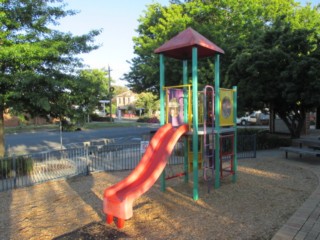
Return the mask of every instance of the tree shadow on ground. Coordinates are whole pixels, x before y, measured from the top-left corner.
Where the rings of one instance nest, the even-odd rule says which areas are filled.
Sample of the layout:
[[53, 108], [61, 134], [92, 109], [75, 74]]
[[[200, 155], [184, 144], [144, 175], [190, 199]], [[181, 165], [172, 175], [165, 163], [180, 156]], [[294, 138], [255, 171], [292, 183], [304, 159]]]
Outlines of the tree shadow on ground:
[[79, 239], [94, 240], [111, 239], [128, 238], [129, 236], [124, 232], [106, 226], [105, 223], [101, 222], [93, 222], [89, 224], [76, 230], [57, 237], [52, 240], [64, 240]]
[[[94, 212], [98, 215], [101, 221], [94, 221], [88, 224], [73, 231], [54, 238], [56, 240], [81, 239], [91, 240], [92, 239], [110, 239], [127, 238], [128, 236], [127, 234], [114, 228], [105, 224], [105, 215], [103, 212], [102, 204], [102, 200], [96, 195], [93, 189], [94, 187], [94, 177], [90, 174], [86, 176], [79, 176], [72, 178], [66, 180], [68, 184], [86, 204], [92, 208]], [[83, 210], [79, 207], [79, 213]]]
[[[71, 178], [67, 179], [67, 182], [69, 186], [73, 189], [82, 200], [96, 212], [102, 221], [105, 217], [102, 207], [102, 199], [101, 199], [97, 196], [93, 190], [94, 184], [94, 178], [90, 173], [89, 175], [83, 176], [78, 176]], [[81, 209], [78, 210], [81, 211]]]

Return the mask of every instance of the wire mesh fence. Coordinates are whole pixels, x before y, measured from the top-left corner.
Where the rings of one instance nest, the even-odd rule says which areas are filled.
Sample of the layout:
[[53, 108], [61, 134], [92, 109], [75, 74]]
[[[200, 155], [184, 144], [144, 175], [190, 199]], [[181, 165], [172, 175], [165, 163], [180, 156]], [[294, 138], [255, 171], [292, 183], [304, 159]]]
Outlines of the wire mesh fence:
[[[52, 151], [26, 155], [6, 157], [0, 160], [0, 191], [4, 191], [20, 187], [28, 186], [47, 181], [60, 178], [66, 178], [78, 175], [85, 175], [95, 171], [111, 171], [132, 170], [137, 166], [144, 152], [141, 146], [141, 143], [125, 144], [108, 143], [104, 145], [97, 145], [93, 146]], [[252, 158], [256, 157], [256, 139], [255, 135], [243, 136], [238, 136], [238, 159], [245, 158]], [[184, 154], [184, 141], [179, 141], [176, 145], [168, 161], [168, 168], [173, 165], [179, 166], [183, 172]]]

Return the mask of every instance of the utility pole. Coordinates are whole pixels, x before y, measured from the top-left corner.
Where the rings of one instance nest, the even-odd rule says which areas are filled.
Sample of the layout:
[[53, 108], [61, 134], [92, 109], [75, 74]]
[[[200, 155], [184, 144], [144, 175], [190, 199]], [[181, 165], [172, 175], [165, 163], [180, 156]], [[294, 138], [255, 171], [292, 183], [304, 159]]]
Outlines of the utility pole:
[[110, 92], [113, 92], [113, 88], [111, 88], [111, 73], [112, 69], [111, 71], [109, 64], [108, 66], [108, 70], [109, 86], [109, 100], [110, 112], [109, 110], [110, 114], [110, 122], [112, 122], [112, 105], [111, 101], [112, 99], [111, 95], [112, 93]]

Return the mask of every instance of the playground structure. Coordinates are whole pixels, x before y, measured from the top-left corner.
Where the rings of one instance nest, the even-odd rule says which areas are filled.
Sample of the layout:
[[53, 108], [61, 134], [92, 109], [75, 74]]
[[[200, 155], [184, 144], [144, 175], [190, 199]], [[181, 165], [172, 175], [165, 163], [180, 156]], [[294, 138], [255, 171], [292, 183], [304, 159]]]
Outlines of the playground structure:
[[[237, 177], [237, 162], [236, 99], [236, 86], [232, 89], [220, 89], [219, 57], [224, 51], [191, 28], [188, 28], [154, 51], [160, 55], [160, 123], [161, 127], [152, 138], [139, 164], [130, 175], [118, 183], [106, 189], [104, 193], [104, 210], [108, 224], [112, 223], [114, 217], [118, 218], [117, 223], [118, 228], [122, 228], [125, 220], [132, 217], [132, 205], [134, 200], [150, 189], [159, 177], [161, 181], [161, 190], [165, 192], [165, 175], [164, 170], [169, 156], [180, 137], [184, 136], [184, 172], [176, 176], [184, 175], [184, 181], [189, 181], [189, 171], [193, 176], [193, 200], [199, 200], [199, 170], [203, 169], [204, 181], [214, 180], [214, 187], [219, 188], [221, 178], [231, 175], [234, 183]], [[206, 85], [202, 91], [198, 91], [198, 79], [197, 72], [198, 58], [210, 57], [215, 56], [215, 77], [213, 82], [214, 86]], [[165, 86], [165, 56], [183, 61], [183, 84], [176, 86]], [[192, 83], [188, 85], [188, 62], [191, 58], [192, 64]]]

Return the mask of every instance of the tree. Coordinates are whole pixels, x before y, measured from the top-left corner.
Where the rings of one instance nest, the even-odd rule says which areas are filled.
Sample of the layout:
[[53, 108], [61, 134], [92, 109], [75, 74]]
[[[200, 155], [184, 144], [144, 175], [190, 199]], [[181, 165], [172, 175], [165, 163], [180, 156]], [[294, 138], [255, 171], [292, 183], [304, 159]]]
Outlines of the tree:
[[114, 85], [113, 88], [114, 86], [114, 94], [115, 96], [128, 91], [129, 89], [127, 87], [123, 86], [118, 86]]
[[259, 108], [265, 105], [270, 106], [286, 124], [290, 132], [292, 137], [299, 137], [302, 128], [305, 122], [305, 113], [320, 105], [320, 38], [316, 31], [303, 29], [293, 30], [290, 24], [280, 19], [273, 24], [248, 48], [239, 55], [229, 69], [229, 78], [236, 84], [238, 84], [239, 96], [242, 100], [242, 104], [248, 107]]
[[4, 138], [3, 115], [4, 111], [8, 109], [20, 112], [26, 112], [34, 116], [36, 115], [45, 116], [56, 108], [60, 98], [64, 96], [66, 87], [70, 81], [75, 80], [73, 71], [81, 66], [81, 61], [76, 55], [89, 52], [99, 47], [93, 44], [94, 37], [98, 35], [101, 31], [95, 30], [81, 36], [74, 36], [69, 33], [64, 33], [54, 30], [49, 27], [58, 24], [58, 20], [63, 17], [75, 14], [75, 11], [65, 10], [61, 0], [28, 0], [24, 1], [10, 0], [2, 0], [0, 6], [0, 50], [0, 156], [4, 156]]
[[[252, 47], [252, 43], [267, 31], [269, 31], [271, 25], [281, 16], [285, 16], [284, 21], [291, 23], [291, 30], [309, 30], [320, 35], [320, 19], [319, 6], [312, 7], [309, 3], [303, 7], [298, 3], [293, 0], [261, 0], [253, 1], [241, 0], [237, 1], [231, 0], [226, 0], [222, 1], [216, 0], [188, 0], [182, 1], [176, 0], [172, 0], [170, 5], [166, 7], [156, 4], [149, 5], [144, 15], [139, 18], [139, 26], [137, 30], [138, 36], [133, 39], [136, 57], [131, 60], [131, 71], [123, 76], [129, 83], [129, 87], [137, 92], [150, 91], [158, 94], [159, 88], [159, 58], [152, 52], [158, 47], [178, 33], [188, 27], [192, 27], [207, 38], [214, 42], [224, 50], [225, 54], [221, 59], [221, 81], [223, 87], [231, 87], [239, 82], [234, 79], [241, 79], [241, 75], [237, 76], [233, 75], [233, 79], [228, 71], [231, 65], [235, 67], [242, 58], [243, 62], [247, 58], [246, 53]], [[180, 84], [182, 78], [181, 63], [167, 58], [165, 62], [166, 86]], [[214, 74], [213, 63], [213, 59], [203, 59], [198, 62], [198, 80], [200, 84], [212, 84]], [[245, 98], [240, 98], [239, 103], [240, 110], [244, 110], [250, 108], [251, 102]], [[316, 40], [314, 35], [310, 34], [308, 41]], [[274, 67], [279, 68], [279, 66], [273, 66], [271, 62], [268, 67], [270, 71]], [[259, 95], [252, 86], [253, 94]], [[239, 91], [240, 87], [247, 88], [243, 84], [239, 84]], [[260, 106], [264, 104], [260, 100]], [[293, 67], [291, 70], [296, 71]], [[308, 67], [312, 68], [312, 64]]]
[[153, 93], [143, 92], [145, 93], [140, 93], [136, 102], [135, 103], [135, 107], [138, 108], [142, 108], [147, 112], [148, 116], [151, 116], [153, 112], [160, 109], [160, 104], [159, 100], [156, 95], [152, 94]]
[[[162, 7], [160, 4], [156, 3], [148, 6], [148, 8], [144, 16], [139, 19], [140, 24], [137, 30], [139, 36], [132, 38], [135, 44], [134, 49], [134, 53], [137, 55], [129, 62], [131, 65], [130, 72], [124, 75], [124, 79], [129, 83], [128, 86], [132, 91], [139, 93], [146, 91], [157, 93], [159, 92], [159, 86], [158, 82], [159, 74], [159, 65], [158, 56], [152, 53], [154, 50], [177, 33], [185, 28], [187, 24], [191, 19], [186, 15], [183, 14], [183, 6], [181, 5], [174, 4], [169, 7]], [[174, 68], [167, 68], [167, 75], [173, 77], [169, 80], [173, 84], [177, 82], [181, 79], [181, 73], [177, 78], [177, 72], [175, 72]], [[168, 61], [166, 62], [172, 66], [178, 66], [176, 61]]]
[[99, 105], [99, 100], [104, 100], [109, 99], [110, 92], [109, 91], [109, 81], [108, 74], [107, 70], [103, 69], [99, 70], [100, 69], [90, 69], [88, 70], [84, 70], [80, 71], [79, 78], [77, 82], [73, 82], [72, 93], [73, 100], [73, 104], [77, 105], [87, 115], [93, 112], [95, 108]]
[[[133, 91], [138, 92], [149, 91], [157, 94], [159, 90], [159, 59], [157, 55], [153, 54], [154, 50], [163, 44], [174, 36], [188, 27], [191, 27], [225, 50], [225, 54], [221, 59], [221, 74], [224, 78], [222, 82], [226, 88], [231, 86], [226, 76], [228, 66], [232, 63], [236, 56], [261, 34], [269, 23], [275, 20], [277, 16], [285, 15], [292, 16], [295, 10], [299, 5], [292, 0], [259, 0], [255, 1], [239, 0], [240, 1], [228, 0], [223, 1], [217, 0], [190, 0], [188, 1], [171, 1], [170, 5], [164, 7], [157, 3], [149, 5], [144, 15], [139, 18], [139, 25], [137, 30], [138, 36], [133, 38], [134, 44], [134, 49], [136, 56], [130, 61], [131, 65], [130, 72], [124, 75], [124, 79], [129, 82], [129, 86]], [[181, 62], [170, 59], [166, 59], [165, 64], [166, 84], [171, 85], [181, 84], [182, 80], [182, 70]], [[198, 73], [199, 83], [204, 84], [212, 83], [214, 74], [213, 59], [208, 58], [198, 61], [199, 69]]]

